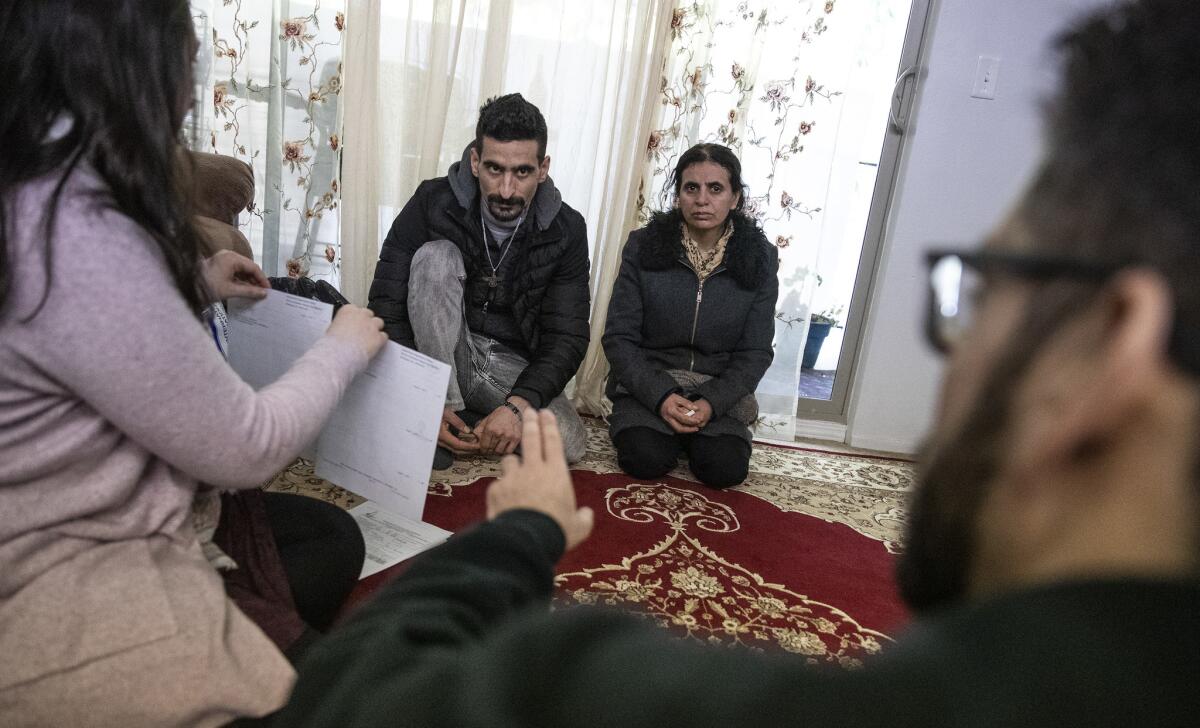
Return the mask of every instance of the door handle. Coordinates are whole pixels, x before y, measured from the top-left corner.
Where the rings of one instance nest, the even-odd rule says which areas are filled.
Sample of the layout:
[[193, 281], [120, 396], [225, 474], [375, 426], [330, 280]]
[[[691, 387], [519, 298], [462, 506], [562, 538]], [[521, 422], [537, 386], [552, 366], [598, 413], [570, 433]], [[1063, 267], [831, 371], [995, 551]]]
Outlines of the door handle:
[[889, 108], [889, 114], [890, 122], [893, 128], [898, 133], [903, 135], [906, 131], [906, 120], [901, 120], [898, 116], [898, 110], [903, 104], [904, 99], [903, 90], [905, 81], [911, 77], [915, 78], [920, 70], [916, 65], [903, 70], [898, 76], [893, 87], [893, 101]]

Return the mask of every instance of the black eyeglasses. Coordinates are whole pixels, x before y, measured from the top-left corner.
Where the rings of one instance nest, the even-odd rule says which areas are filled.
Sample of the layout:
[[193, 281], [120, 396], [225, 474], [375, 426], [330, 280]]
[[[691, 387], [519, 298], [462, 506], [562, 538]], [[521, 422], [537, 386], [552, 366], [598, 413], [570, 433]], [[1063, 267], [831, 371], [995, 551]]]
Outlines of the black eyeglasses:
[[1093, 264], [1082, 261], [995, 250], [961, 251], [937, 250], [926, 253], [929, 272], [929, 294], [926, 324], [926, 334], [931, 345], [940, 352], [947, 354], [971, 327], [978, 300], [988, 276], [998, 273], [1033, 280], [1068, 278], [1100, 282], [1113, 275], [1120, 266]]

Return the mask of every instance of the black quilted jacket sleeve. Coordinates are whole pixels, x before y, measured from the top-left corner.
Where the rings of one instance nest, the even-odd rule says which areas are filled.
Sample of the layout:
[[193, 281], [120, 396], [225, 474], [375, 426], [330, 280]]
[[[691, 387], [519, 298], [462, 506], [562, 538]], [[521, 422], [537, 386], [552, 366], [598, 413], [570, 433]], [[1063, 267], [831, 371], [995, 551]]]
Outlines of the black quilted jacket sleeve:
[[391, 340], [399, 344], [415, 349], [414, 335], [408, 315], [407, 298], [411, 259], [421, 245], [431, 239], [427, 216], [428, 200], [434, 180], [422, 183], [397, 217], [384, 241], [369, 293], [369, 308], [385, 322], [385, 330]]
[[590, 338], [589, 320], [590, 306], [589, 272], [590, 266], [586, 224], [578, 213], [568, 208], [559, 214], [565, 229], [563, 246], [546, 246], [555, 258], [541, 263], [554, 266], [537, 318], [537, 335], [528, 366], [517, 379], [511, 391], [513, 395], [524, 397], [535, 407], [542, 408], [561, 392], [582, 363]]

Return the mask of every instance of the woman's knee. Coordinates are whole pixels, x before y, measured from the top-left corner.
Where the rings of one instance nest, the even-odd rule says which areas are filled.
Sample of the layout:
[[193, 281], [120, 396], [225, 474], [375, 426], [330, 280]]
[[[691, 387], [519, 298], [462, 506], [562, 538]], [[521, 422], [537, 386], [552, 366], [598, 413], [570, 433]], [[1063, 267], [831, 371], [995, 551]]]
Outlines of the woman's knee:
[[676, 462], [666, 462], [665, 459], [649, 457], [640, 457], [627, 453], [618, 451], [618, 464], [625, 473], [637, 479], [655, 479], [663, 476], [675, 466]]
[[[709, 442], [697, 442], [689, 454], [689, 468], [700, 482], [710, 487], [722, 489], [741, 484], [748, 475], [750, 452], [750, 445], [739, 438], [726, 441], [722, 437]], [[708, 438], [696, 438], [703, 441]]]
[[717, 464], [707, 463], [703, 464], [691, 463], [691, 471], [701, 483], [712, 488], [723, 489], [738, 485], [745, 481], [748, 474], [748, 464]]
[[330, 507], [327, 515], [330, 532], [332, 539], [337, 545], [339, 555], [347, 565], [355, 569], [360, 569], [365, 557], [365, 542], [360, 528], [352, 516], [342, 508], [329, 504], [322, 504]]
[[[269, 519], [280, 550], [284, 551], [294, 547], [304, 548], [309, 544], [320, 544], [320, 551], [324, 553], [325, 561], [338, 564], [357, 574], [365, 557], [365, 545], [361, 531], [354, 519], [347, 511], [333, 504], [299, 495], [268, 493], [265, 502]], [[330, 568], [335, 572], [342, 568]]]
[[617, 452], [618, 463], [622, 470], [633, 477], [641, 479], [651, 479], [663, 476], [677, 464], [678, 450], [673, 437], [647, 428], [630, 428], [617, 434], [613, 439]]

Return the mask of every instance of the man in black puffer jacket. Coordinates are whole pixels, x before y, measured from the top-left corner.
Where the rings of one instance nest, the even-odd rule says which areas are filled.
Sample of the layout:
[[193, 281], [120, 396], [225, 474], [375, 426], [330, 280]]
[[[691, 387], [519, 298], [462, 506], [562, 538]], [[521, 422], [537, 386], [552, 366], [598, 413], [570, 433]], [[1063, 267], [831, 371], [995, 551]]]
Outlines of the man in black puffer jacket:
[[369, 296], [371, 309], [384, 320], [390, 339], [452, 365], [435, 467], [449, 467], [449, 452], [500, 455], [511, 453], [521, 444], [521, 419], [528, 408], [554, 410], [563, 431], [563, 443], [570, 463], [583, 458], [587, 437], [577, 413], [561, 392], [582, 361], [589, 342], [589, 260], [585, 221], [563, 199], [548, 175], [547, 126], [541, 112], [517, 93], [492, 99], [481, 108], [474, 141], [444, 177], [424, 181], [396, 219], [385, 240]]

